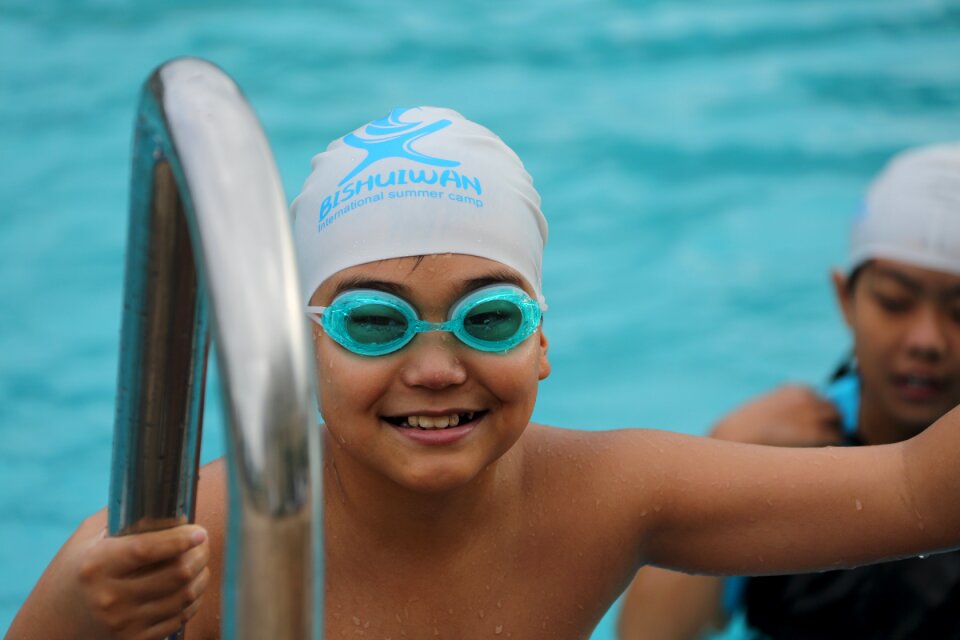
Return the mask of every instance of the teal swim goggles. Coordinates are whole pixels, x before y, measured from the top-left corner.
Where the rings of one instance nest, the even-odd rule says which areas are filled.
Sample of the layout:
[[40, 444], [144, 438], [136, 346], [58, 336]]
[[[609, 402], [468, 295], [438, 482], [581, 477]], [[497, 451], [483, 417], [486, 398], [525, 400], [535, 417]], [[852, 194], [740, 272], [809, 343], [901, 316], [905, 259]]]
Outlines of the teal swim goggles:
[[306, 306], [310, 318], [322, 327], [327, 335], [341, 346], [354, 353], [366, 356], [380, 356], [392, 353], [407, 345], [418, 333], [434, 331], [452, 332], [461, 342], [474, 349], [486, 352], [506, 352], [519, 344], [535, 332], [542, 318], [541, 306], [516, 285], [495, 284], [472, 291], [453, 305], [445, 322], [436, 323], [420, 320], [414, 308], [400, 297], [378, 290], [360, 289], [347, 291], [337, 296], [329, 306]]

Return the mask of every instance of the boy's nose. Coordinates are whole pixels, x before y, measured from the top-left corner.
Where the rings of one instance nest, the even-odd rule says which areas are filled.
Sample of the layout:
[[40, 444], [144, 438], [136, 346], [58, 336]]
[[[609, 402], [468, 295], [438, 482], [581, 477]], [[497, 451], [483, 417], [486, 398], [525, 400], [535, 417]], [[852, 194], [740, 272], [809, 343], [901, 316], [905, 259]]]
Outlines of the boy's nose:
[[466, 381], [467, 372], [458, 354], [460, 344], [456, 337], [447, 332], [431, 332], [418, 335], [408, 347], [407, 362], [401, 373], [401, 379], [406, 385], [438, 389], [461, 384]]
[[910, 353], [925, 360], [937, 360], [943, 356], [948, 346], [947, 338], [942, 318], [936, 309], [921, 308], [909, 327], [907, 337], [907, 347]]

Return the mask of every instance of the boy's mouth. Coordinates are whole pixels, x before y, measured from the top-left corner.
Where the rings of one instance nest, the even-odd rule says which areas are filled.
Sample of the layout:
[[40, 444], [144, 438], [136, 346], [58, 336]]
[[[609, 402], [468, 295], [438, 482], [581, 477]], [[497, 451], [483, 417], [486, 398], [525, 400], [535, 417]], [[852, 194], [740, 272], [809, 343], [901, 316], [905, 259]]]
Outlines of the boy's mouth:
[[484, 415], [487, 411], [470, 411], [466, 412], [432, 416], [416, 415], [384, 417], [387, 422], [401, 428], [415, 428], [423, 430], [433, 430], [459, 426], [478, 420]]

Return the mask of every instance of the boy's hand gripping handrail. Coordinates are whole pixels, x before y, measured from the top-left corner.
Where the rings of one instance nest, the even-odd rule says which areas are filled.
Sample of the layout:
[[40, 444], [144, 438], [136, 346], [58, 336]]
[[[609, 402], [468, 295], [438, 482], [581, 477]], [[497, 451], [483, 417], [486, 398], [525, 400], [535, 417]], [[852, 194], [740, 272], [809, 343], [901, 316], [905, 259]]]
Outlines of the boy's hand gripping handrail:
[[235, 594], [225, 593], [224, 637], [286, 639], [319, 638], [322, 621], [322, 526], [318, 433], [312, 416], [312, 359], [300, 301], [286, 202], [269, 145], [252, 110], [232, 80], [211, 63], [184, 57], [161, 66], [148, 79], [141, 94], [134, 139], [130, 213], [109, 516], [111, 536], [177, 525], [193, 519], [208, 338], [207, 303], [209, 299], [228, 427], [231, 507], [226, 574], [235, 586]]

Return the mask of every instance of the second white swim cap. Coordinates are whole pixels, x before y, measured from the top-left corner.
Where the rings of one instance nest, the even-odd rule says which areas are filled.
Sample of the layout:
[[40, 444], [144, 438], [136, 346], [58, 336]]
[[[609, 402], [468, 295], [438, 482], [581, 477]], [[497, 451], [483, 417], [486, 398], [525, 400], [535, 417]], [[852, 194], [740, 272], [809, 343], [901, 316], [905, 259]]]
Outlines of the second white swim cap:
[[495, 260], [515, 269], [527, 280], [542, 303], [542, 255], [547, 236], [547, 223], [540, 210], [540, 198], [518, 156], [494, 133], [451, 110], [427, 107], [394, 110], [389, 116], [372, 122], [331, 143], [326, 150], [313, 158], [311, 173], [293, 204], [294, 234], [303, 300], [307, 302], [325, 279], [344, 268], [388, 258], [445, 253], [469, 254]]
[[852, 233], [849, 268], [851, 272], [871, 258], [886, 258], [921, 267], [960, 275], [960, 144], [952, 143], [924, 147], [900, 153], [889, 162], [869, 187], [863, 212], [855, 221]]

